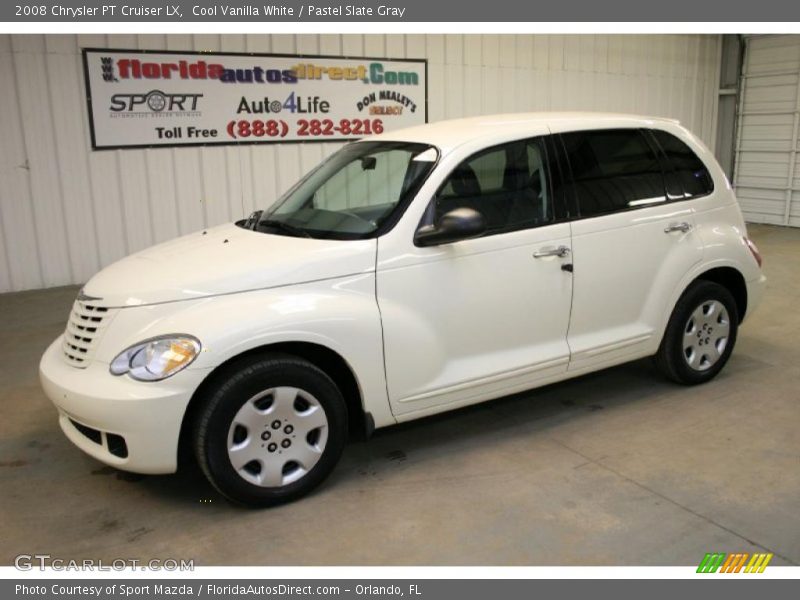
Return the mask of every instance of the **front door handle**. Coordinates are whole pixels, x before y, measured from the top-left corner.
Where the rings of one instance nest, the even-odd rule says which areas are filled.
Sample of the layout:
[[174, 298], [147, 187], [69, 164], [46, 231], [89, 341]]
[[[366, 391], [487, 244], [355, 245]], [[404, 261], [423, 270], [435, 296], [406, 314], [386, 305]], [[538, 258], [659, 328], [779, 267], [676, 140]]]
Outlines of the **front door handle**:
[[544, 249], [538, 251], [533, 254], [533, 258], [541, 258], [553, 256], [562, 257], [566, 257], [570, 252], [570, 248], [562, 245], [556, 248]]
[[677, 231], [685, 233], [692, 229], [692, 225], [687, 222], [682, 222], [680, 223], [672, 223], [667, 226], [664, 230], [665, 233], [671, 233]]

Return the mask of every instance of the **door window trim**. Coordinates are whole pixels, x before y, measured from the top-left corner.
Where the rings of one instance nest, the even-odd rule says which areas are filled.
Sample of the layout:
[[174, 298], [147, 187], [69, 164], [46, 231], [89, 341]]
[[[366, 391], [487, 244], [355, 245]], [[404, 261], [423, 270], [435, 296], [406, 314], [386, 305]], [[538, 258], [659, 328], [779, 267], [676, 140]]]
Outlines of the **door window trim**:
[[[556, 200], [553, 190], [552, 170], [554, 157], [549, 156], [552, 150], [547, 141], [554, 138], [553, 133], [511, 140], [482, 148], [474, 152], [461, 160], [447, 173], [429, 201], [415, 230], [414, 235], [421, 228], [434, 223], [435, 205], [439, 194], [449, 182], [451, 176], [462, 164], [467, 163], [481, 155], [515, 143], [529, 143], [538, 141], [538, 145], [542, 153], [546, 184], [546, 188], [552, 214], [552, 220], [538, 225], [530, 225], [492, 230], [488, 230], [479, 237], [469, 239], [478, 239], [520, 231], [536, 229], [570, 221], [571, 219], [569, 209], [559, 211], [556, 207]], [[562, 168], [561, 175], [565, 178], [565, 174]], [[564, 216], [558, 218], [560, 213]]]

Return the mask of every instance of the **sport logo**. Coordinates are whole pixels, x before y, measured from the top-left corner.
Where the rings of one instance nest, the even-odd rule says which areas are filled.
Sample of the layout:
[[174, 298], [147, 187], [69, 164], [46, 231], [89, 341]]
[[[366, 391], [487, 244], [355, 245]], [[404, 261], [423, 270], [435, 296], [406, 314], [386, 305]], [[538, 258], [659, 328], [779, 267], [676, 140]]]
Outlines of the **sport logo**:
[[730, 554], [722, 553], [707, 553], [696, 570], [697, 573], [763, 573], [773, 556], [773, 553], [755, 553], [751, 555], [747, 553], [734, 553]]
[[166, 112], [170, 113], [179, 112], [197, 112], [198, 102], [204, 95], [199, 93], [166, 93], [160, 90], [152, 90], [146, 93], [118, 93], [111, 96], [111, 105], [109, 109], [114, 112], [141, 112], [141, 110], [157, 113]]

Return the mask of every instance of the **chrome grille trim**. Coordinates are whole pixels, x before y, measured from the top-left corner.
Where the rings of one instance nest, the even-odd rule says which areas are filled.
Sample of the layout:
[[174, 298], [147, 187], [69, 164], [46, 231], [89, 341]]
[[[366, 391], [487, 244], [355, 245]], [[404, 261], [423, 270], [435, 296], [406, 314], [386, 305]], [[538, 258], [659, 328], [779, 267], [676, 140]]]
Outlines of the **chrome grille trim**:
[[80, 295], [73, 305], [63, 336], [62, 349], [65, 360], [68, 364], [77, 368], [86, 368], [90, 362], [97, 342], [114, 311], [97, 303], [98, 299], [84, 300]]

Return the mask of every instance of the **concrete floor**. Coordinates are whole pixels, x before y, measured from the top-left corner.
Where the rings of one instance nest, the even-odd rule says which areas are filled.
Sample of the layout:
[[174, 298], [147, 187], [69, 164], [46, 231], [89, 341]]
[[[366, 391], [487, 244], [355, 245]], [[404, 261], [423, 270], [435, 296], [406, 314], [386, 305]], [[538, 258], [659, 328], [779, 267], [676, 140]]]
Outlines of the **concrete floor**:
[[708, 551], [773, 551], [773, 564], [800, 564], [800, 309], [800, 230], [751, 226], [751, 233], [763, 252], [769, 283], [764, 303], [745, 325], [730, 364], [713, 383], [689, 389], [666, 382], [644, 361], [446, 415], [381, 431], [369, 442], [350, 445], [334, 475], [312, 497], [277, 509], [258, 511], [239, 509], [223, 501], [193, 468], [174, 476], [145, 477], [122, 474], [91, 460], [67, 442], [57, 426], [55, 412], [38, 387], [37, 363], [47, 344], [60, 333], [76, 290], [68, 288], [0, 296], [0, 408], [0, 502], [0, 564], [9, 564], [18, 553], [44, 553], [63, 558], [193, 558], [196, 565], [357, 564], [693, 565]]

